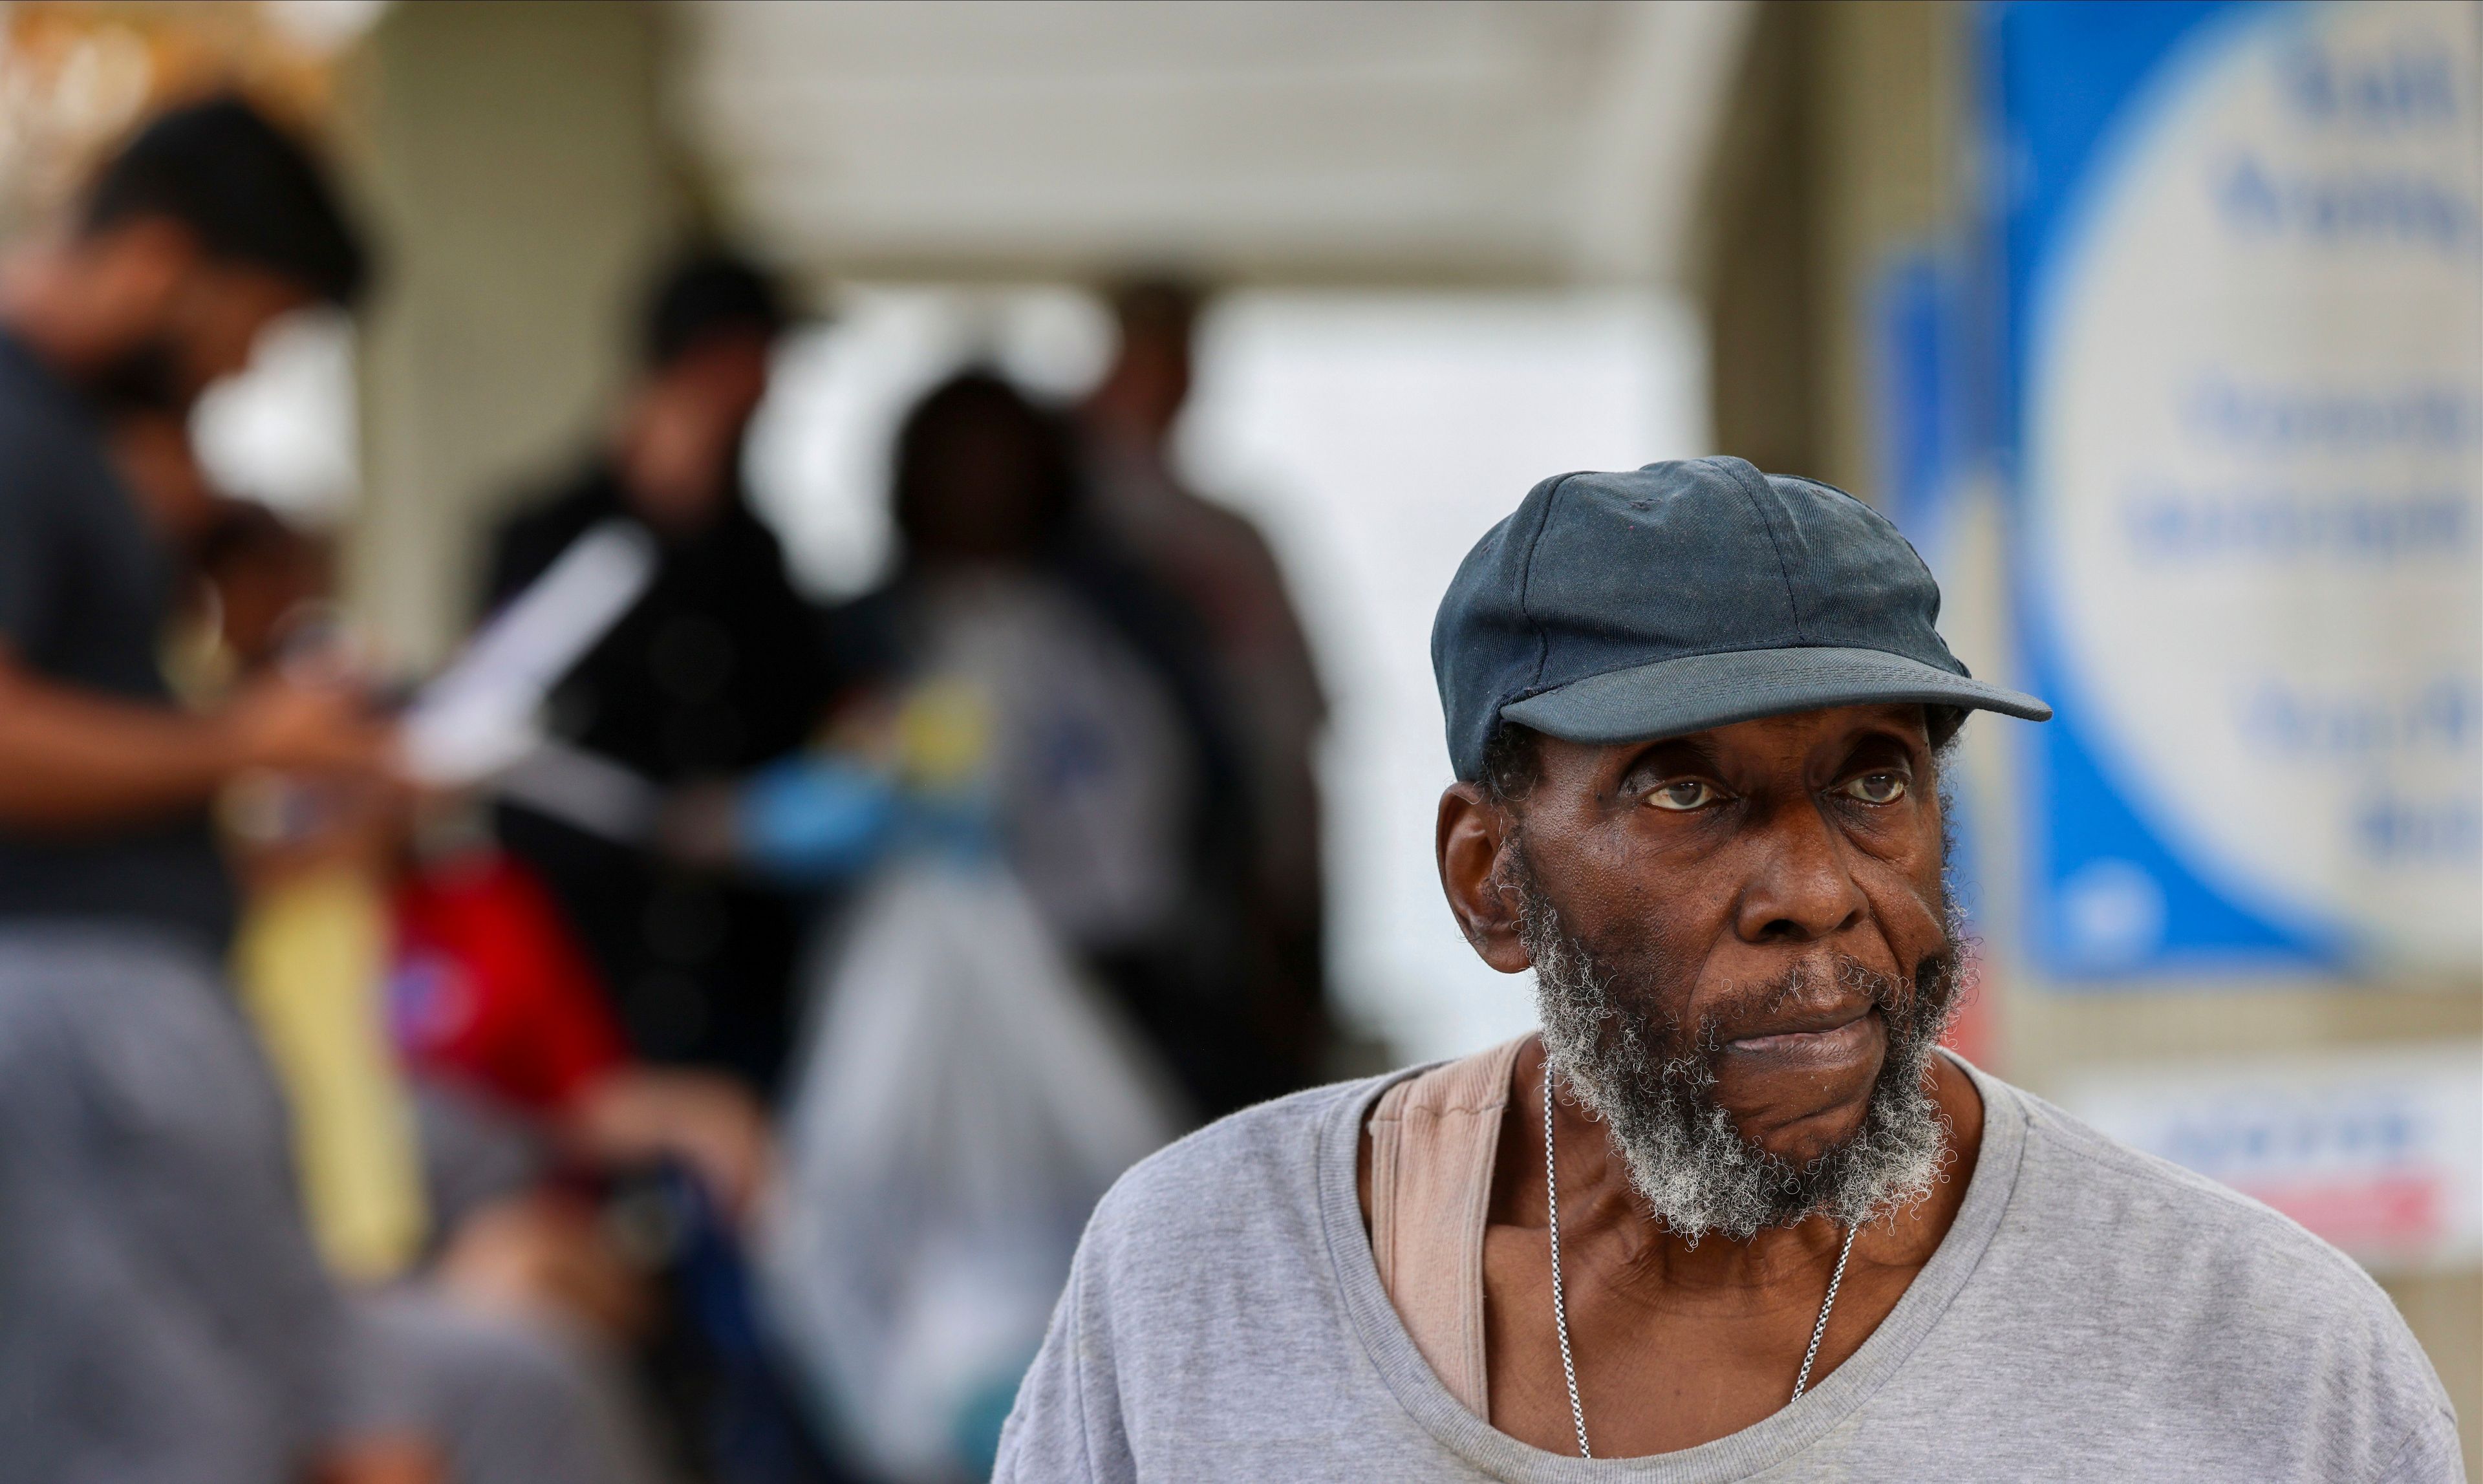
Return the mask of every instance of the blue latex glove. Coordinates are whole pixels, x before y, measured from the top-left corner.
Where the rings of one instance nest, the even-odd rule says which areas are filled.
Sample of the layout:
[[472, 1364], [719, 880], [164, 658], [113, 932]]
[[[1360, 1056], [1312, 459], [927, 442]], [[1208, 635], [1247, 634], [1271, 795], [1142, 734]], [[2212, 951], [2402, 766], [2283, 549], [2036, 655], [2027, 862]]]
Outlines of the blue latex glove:
[[735, 803], [735, 826], [741, 858], [763, 874], [792, 882], [814, 885], [857, 874], [875, 863], [891, 835], [898, 814], [896, 795], [888, 779], [827, 755], [801, 754], [779, 761], [756, 772], [743, 786]]

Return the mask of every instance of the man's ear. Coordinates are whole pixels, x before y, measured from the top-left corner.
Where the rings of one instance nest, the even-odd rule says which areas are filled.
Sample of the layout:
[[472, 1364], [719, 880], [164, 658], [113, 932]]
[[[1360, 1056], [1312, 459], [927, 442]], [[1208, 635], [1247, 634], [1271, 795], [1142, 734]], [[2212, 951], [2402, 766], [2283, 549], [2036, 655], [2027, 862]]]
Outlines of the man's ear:
[[1459, 782], [1443, 792], [1438, 808], [1435, 845], [1444, 892], [1462, 934], [1485, 962], [1504, 973], [1515, 973], [1532, 966], [1519, 936], [1519, 902], [1512, 881], [1510, 854], [1519, 847], [1515, 822], [1505, 808], [1484, 799], [1476, 785]]

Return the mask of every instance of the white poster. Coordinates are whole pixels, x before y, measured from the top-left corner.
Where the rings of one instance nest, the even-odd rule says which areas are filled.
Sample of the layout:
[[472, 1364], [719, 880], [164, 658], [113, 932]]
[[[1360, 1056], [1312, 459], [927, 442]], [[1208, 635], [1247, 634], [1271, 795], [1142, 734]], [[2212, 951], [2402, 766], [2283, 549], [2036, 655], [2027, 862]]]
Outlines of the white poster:
[[2108, 1134], [2230, 1186], [2280, 1210], [2375, 1269], [2395, 1270], [2469, 1267], [2483, 1254], [2483, 1044], [2462, 1043], [2436, 1047], [2378, 1049], [2302, 1056], [2168, 1063], [2092, 1075], [2064, 1089], [2063, 1104]]

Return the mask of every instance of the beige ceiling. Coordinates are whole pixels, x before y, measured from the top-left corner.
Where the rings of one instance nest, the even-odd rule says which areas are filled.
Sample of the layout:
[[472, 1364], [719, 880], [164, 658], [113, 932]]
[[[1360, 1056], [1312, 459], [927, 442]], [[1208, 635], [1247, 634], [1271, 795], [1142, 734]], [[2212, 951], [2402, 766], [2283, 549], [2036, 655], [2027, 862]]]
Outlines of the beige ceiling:
[[674, 10], [683, 33], [670, 100], [717, 175], [734, 224], [790, 260], [821, 274], [1024, 278], [1153, 266], [1271, 281], [1647, 282], [1671, 275], [1713, 123], [1748, 18], [1744, 0], [1399, 0], [1395, 3], [1075, 0], [801, 4], [709, 0]]

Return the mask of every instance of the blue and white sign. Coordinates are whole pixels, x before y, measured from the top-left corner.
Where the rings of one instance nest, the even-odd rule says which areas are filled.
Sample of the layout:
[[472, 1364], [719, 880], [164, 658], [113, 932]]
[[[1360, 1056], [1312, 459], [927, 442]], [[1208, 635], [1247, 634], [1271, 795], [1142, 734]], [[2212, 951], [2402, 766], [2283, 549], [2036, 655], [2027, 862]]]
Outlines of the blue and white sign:
[[2032, 949], [2048, 972], [2071, 980], [2229, 971], [2473, 970], [2483, 960], [2483, 212], [2478, 214], [2477, 14], [2462, 5], [2009, 4], [1994, 8], [1988, 37], [2008, 317], [2003, 444], [2013, 463], [2027, 681], [2061, 709], [2034, 742]]

